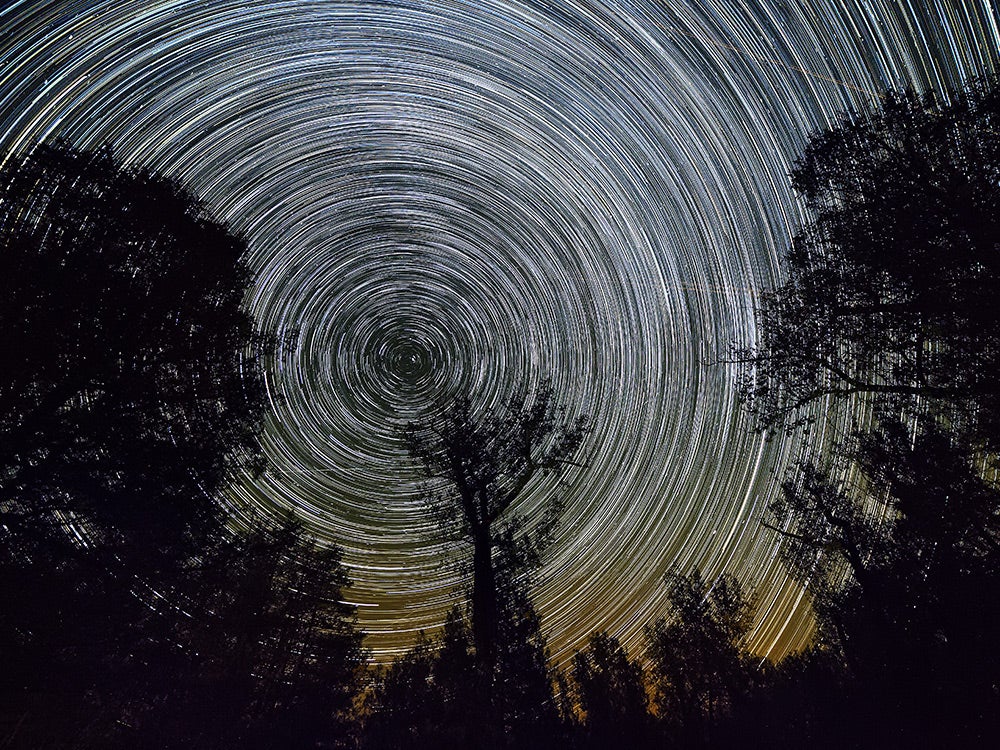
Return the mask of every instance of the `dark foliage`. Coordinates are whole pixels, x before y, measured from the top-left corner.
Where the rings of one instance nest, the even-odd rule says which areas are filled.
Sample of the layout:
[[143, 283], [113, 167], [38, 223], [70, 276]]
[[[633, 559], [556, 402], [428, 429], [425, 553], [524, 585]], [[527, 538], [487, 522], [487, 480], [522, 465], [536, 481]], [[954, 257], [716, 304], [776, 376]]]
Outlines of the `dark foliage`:
[[796, 236], [787, 257], [789, 281], [764, 296], [758, 314], [759, 343], [735, 352], [744, 366], [741, 382], [744, 397], [767, 429], [806, 423], [811, 412], [805, 408], [821, 399], [865, 398], [884, 412], [932, 408], [986, 440], [1000, 423], [1000, 310], [993, 299], [1000, 273], [1000, 90], [995, 80], [983, 80], [941, 99], [929, 94], [889, 93], [876, 110], [847, 114], [830, 130], [813, 136], [793, 172], [793, 185], [814, 217]]
[[[122, 745], [156, 748], [312, 748], [320, 738], [328, 747], [345, 746], [352, 733], [353, 698], [358, 689], [363, 656], [359, 635], [354, 628], [353, 607], [341, 603], [342, 590], [349, 582], [338, 551], [319, 548], [292, 525], [262, 530], [219, 546], [200, 564], [185, 592], [174, 592], [174, 606], [182, 605], [186, 616], [172, 618], [172, 632], [176, 647], [170, 673], [163, 669], [147, 704], [132, 704], [132, 731], [122, 732]], [[164, 674], [170, 674], [169, 690], [164, 690]]]
[[572, 665], [572, 676], [576, 697], [582, 720], [580, 747], [605, 748], [614, 746], [639, 747], [647, 740], [651, 722], [647, 709], [646, 684], [641, 666], [631, 660], [617, 639], [605, 632], [591, 634], [586, 650], [575, 654]]
[[968, 448], [934, 423], [924, 422], [915, 432], [896, 422], [857, 437], [850, 456], [860, 475], [855, 483], [835, 485], [829, 474], [809, 463], [802, 466], [799, 482], [789, 481], [773, 510], [784, 526], [784, 551], [791, 570], [812, 594], [821, 625], [820, 644], [843, 657], [863, 698], [861, 705], [878, 706], [882, 719], [873, 718], [872, 731], [880, 727], [888, 742], [959, 739], [965, 744], [986, 742], [981, 733], [992, 731], [984, 718], [1000, 713], [997, 685], [1000, 667], [994, 646], [1000, 609], [995, 593], [1000, 590], [1000, 487], [985, 477]]
[[743, 646], [752, 623], [752, 605], [735, 579], [725, 575], [710, 585], [696, 570], [686, 576], [674, 576], [669, 580], [670, 613], [647, 628], [652, 683], [658, 712], [672, 738], [686, 746], [712, 746], [714, 731], [724, 718], [729, 717], [751, 687], [753, 667]]
[[508, 750], [551, 747], [561, 736], [562, 729], [553, 691], [553, 674], [536, 613], [527, 597], [520, 595], [518, 607], [505, 606], [501, 618], [497, 664], [490, 671], [476, 659], [471, 630], [458, 607], [451, 612], [441, 635], [433, 641], [423, 637], [413, 649], [377, 674], [375, 687], [369, 698], [365, 737], [366, 748], [392, 747], [417, 749], [460, 746], [476, 750]]
[[472, 649], [472, 635], [458, 607], [451, 612], [441, 635], [432, 641], [423, 635], [413, 649], [376, 674], [375, 685], [367, 700], [368, 716], [365, 729], [365, 747], [373, 749], [394, 747], [414, 749], [448, 747], [492, 748], [496, 741], [484, 676], [476, 663]]
[[153, 747], [309, 747], [347, 735], [342, 722], [353, 692], [360, 653], [349, 608], [338, 602], [346, 576], [337, 553], [315, 549], [292, 526], [232, 539], [222, 526], [216, 495], [237, 466], [251, 468], [259, 461], [257, 436], [264, 403], [261, 362], [276, 342], [256, 332], [241, 305], [250, 278], [242, 260], [245, 244], [209, 218], [201, 204], [177, 184], [149, 170], [124, 166], [106, 152], [84, 152], [59, 144], [11, 158], [0, 173], [0, 271], [6, 288], [0, 304], [0, 341], [5, 353], [0, 381], [0, 585], [5, 601], [0, 610], [0, 745], [13, 748]]
[[[788, 258], [790, 281], [765, 297], [758, 319], [762, 339], [756, 349], [741, 349], [743, 393], [765, 428], [793, 427], [808, 421], [808, 406], [821, 398], [867, 404], [877, 427], [800, 464], [771, 510], [789, 571], [810, 593], [820, 627], [812, 653], [778, 666], [767, 689], [754, 698], [759, 713], [771, 717], [760, 730], [775, 742], [823, 747], [993, 746], [998, 739], [1000, 661], [994, 658], [1000, 585], [999, 489], [995, 481], [994, 454], [1000, 427], [1000, 316], [992, 298], [1000, 276], [1000, 89], [995, 79], [977, 81], [943, 99], [906, 93], [888, 95], [877, 110], [845, 115], [833, 129], [812, 138], [792, 178], [814, 219], [794, 239]], [[779, 720], [782, 704], [798, 706], [798, 721]]]
[[151, 171], [122, 165], [108, 153], [42, 145], [25, 155], [11, 158], [0, 173], [0, 272], [6, 290], [0, 301], [0, 347], [4, 352], [0, 392], [0, 507], [9, 545], [19, 545], [18, 554], [30, 554], [30, 545], [39, 538], [63, 537], [69, 528], [89, 546], [142, 554], [150, 565], [161, 552], [171, 557], [217, 527], [217, 504], [207, 501], [235, 465], [254, 461], [257, 455], [256, 433], [264, 402], [259, 364], [265, 339], [256, 334], [241, 304], [248, 282], [243, 242], [208, 217], [200, 203], [175, 183]]

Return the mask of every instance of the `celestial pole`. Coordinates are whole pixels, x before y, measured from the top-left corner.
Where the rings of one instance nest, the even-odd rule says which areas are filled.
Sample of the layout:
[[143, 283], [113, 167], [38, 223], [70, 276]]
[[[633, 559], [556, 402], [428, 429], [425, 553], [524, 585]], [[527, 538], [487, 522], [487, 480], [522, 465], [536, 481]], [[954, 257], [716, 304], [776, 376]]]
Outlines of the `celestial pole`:
[[[548, 376], [569, 413], [594, 415], [588, 468], [571, 473], [567, 486], [533, 483], [515, 510], [531, 519], [549, 492], [562, 491], [567, 507], [534, 596], [555, 658], [562, 662], [594, 629], [608, 630], [639, 651], [643, 627], [665, 612], [664, 573], [700, 566], [709, 578], [728, 571], [758, 593], [758, 621], [750, 647], [777, 656], [809, 642], [808, 603], [781, 568], [776, 534], [760, 525], [787, 467], [803, 448], [803, 439], [765, 439], [752, 431], [736, 400], [734, 366], [721, 364], [732, 342], [752, 343], [757, 296], [781, 279], [782, 254], [804, 215], [790, 192], [788, 174], [807, 137], [849, 107], [874, 106], [888, 87], [942, 88], [999, 69], [1000, 13], [992, 0], [408, 0], [138, 0], [30, 1], [0, 3], [0, 157], [61, 136], [79, 147], [110, 146], [118, 157], [177, 177], [248, 241], [254, 281], [247, 303], [263, 328], [299, 335], [268, 372], [271, 407], [263, 440], [271, 465], [263, 477], [246, 477], [223, 498], [235, 525], [291, 514], [323, 542], [341, 545], [354, 582], [348, 593], [378, 660], [409, 646], [418, 630], [438, 627], [462, 590], [454, 559], [419, 500], [419, 474], [407, 457], [399, 430], [411, 419], [427, 417], [451, 394], [468, 393], [484, 412]], [[842, 426], [844, 415], [817, 425], [812, 441]]]

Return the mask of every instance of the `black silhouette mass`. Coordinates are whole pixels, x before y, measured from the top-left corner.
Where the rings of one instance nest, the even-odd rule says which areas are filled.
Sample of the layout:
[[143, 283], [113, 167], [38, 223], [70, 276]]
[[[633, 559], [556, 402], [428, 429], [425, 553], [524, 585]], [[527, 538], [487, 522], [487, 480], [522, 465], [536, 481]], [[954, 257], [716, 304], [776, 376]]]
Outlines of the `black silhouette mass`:
[[207, 216], [201, 204], [174, 183], [143, 169], [123, 169], [108, 152], [91, 153], [44, 145], [22, 157], [8, 159], [0, 173], [0, 271], [5, 287], [0, 315], [5, 377], [0, 387], [0, 470], [4, 478], [4, 523], [14, 538], [46, 536], [71, 523], [85, 545], [132, 546], [134, 554], [177, 554], [177, 548], [197, 542], [193, 536], [221, 524], [220, 508], [210, 498], [238, 467], [258, 460], [257, 426], [263, 411], [263, 379], [258, 360], [265, 348], [241, 302], [250, 276], [243, 263], [244, 245]]
[[1000, 107], [994, 87], [977, 84], [943, 105], [931, 95], [890, 94], [876, 112], [844, 116], [833, 129], [811, 140], [792, 173], [792, 183], [813, 217], [793, 240], [788, 258], [789, 281], [764, 295], [760, 313], [761, 337], [754, 347], [736, 352], [745, 368], [741, 385], [751, 408], [768, 429], [795, 426], [816, 418], [815, 412], [803, 408], [822, 400], [832, 404], [876, 400], [880, 413], [931, 411], [985, 440], [997, 430], [1000, 402], [1000, 318], [994, 299], [1000, 252], [1000, 145], [996, 137]]

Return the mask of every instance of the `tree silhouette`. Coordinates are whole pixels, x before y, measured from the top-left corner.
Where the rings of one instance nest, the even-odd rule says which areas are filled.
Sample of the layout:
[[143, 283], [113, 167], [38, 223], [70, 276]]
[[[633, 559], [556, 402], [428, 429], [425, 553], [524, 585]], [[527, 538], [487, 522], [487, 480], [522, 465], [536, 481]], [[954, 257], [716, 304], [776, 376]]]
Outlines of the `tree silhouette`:
[[788, 282], [764, 296], [758, 315], [760, 339], [756, 347], [739, 350], [742, 394], [765, 428], [794, 428], [810, 421], [808, 407], [816, 401], [865, 403], [875, 427], [799, 464], [771, 509], [773, 529], [783, 536], [782, 556], [791, 574], [810, 592], [819, 627], [815, 649], [800, 670], [786, 671], [782, 690], [803, 688], [813, 696], [825, 692], [816, 676], [826, 674], [842, 688], [828, 709], [812, 709], [809, 721], [799, 726], [798, 742], [870, 746], [947, 745], [986, 746], [995, 740], [985, 717], [997, 714], [996, 677], [1000, 670], [990, 645], [999, 613], [991, 595], [1000, 582], [999, 495], [994, 477], [996, 441], [1000, 434], [1000, 314], [992, 299], [1000, 274], [1000, 85], [991, 77], [944, 96], [889, 93], [876, 110], [845, 114], [832, 129], [812, 137], [793, 173], [793, 183], [813, 217], [792, 241]]
[[928, 740], [984, 743], [990, 729], [985, 717], [1000, 711], [995, 686], [1000, 667], [993, 645], [1000, 608], [991, 592], [1000, 589], [1000, 487], [981, 470], [969, 447], [929, 419], [914, 428], [890, 421], [874, 432], [856, 435], [849, 455], [855, 474], [839, 469], [836, 475], [855, 478], [837, 481], [814, 461], [802, 464], [797, 478], [788, 480], [771, 511], [784, 538], [783, 553], [792, 573], [811, 593], [820, 623], [819, 644], [841, 655], [861, 686], [858, 710], [873, 713], [868, 725], [885, 733], [885, 742]]
[[0, 305], [0, 346], [5, 354], [0, 385], [0, 511], [10, 544], [72, 530], [90, 546], [134, 547], [148, 558], [177, 548], [214, 528], [218, 506], [208, 500], [235, 465], [257, 459], [257, 427], [264, 403], [260, 359], [265, 350], [241, 304], [250, 278], [242, 259], [246, 245], [209, 217], [202, 205], [176, 183], [147, 169], [126, 167], [105, 151], [85, 152], [63, 145], [41, 145], [25, 155], [9, 158], [0, 174], [0, 271], [6, 287]]
[[572, 674], [576, 697], [586, 730], [586, 747], [604, 748], [616, 745], [631, 747], [642, 747], [649, 719], [644, 675], [641, 666], [631, 660], [617, 639], [605, 632], [597, 632], [590, 636], [585, 650], [575, 653], [572, 664]]
[[312, 748], [318, 740], [337, 747], [349, 736], [348, 726], [364, 656], [354, 624], [354, 608], [341, 602], [343, 588], [350, 584], [338, 550], [320, 548], [294, 524], [258, 529], [251, 534], [229, 540], [206, 555], [184, 597], [174, 597], [175, 605], [182, 604], [190, 616], [174, 620], [173, 640], [184, 646], [169, 695], [155, 694], [153, 703], [137, 716], [138, 733], [127, 737], [130, 743], [147, 743], [154, 747], [249, 748]]
[[443, 747], [448, 729], [445, 718], [444, 689], [439, 687], [433, 675], [437, 661], [435, 644], [422, 633], [417, 644], [403, 656], [395, 658], [391, 665], [380, 670], [375, 674], [374, 687], [368, 696], [367, 705], [368, 716], [365, 724], [364, 747], [374, 750], [392, 747], [419, 749]]
[[669, 615], [647, 627], [648, 653], [652, 663], [651, 676], [659, 715], [671, 727], [677, 740], [685, 744], [711, 745], [713, 727], [728, 714], [750, 687], [752, 671], [744, 646], [752, 621], [752, 604], [733, 577], [723, 576], [710, 585], [702, 577], [700, 571], [694, 570], [690, 575], [670, 578]]
[[549, 501], [545, 519], [534, 535], [524, 532], [525, 520], [513, 513], [513, 506], [530, 481], [543, 474], [560, 475], [569, 467], [582, 465], [574, 459], [591, 428], [585, 415], [570, 420], [554, 402], [552, 387], [547, 381], [534, 395], [532, 401], [514, 400], [498, 413], [477, 417], [468, 397], [460, 397], [434, 422], [408, 425], [407, 438], [411, 455], [421, 463], [429, 479], [439, 481], [428, 499], [446, 524], [458, 529], [463, 539], [471, 544], [473, 553], [472, 628], [477, 660], [490, 673], [496, 664], [502, 584], [516, 585], [517, 574], [536, 563], [539, 550], [558, 517], [559, 499], [554, 495]]
[[528, 597], [521, 595], [517, 608], [508, 608], [499, 619], [498, 662], [493, 673], [485, 671], [477, 661], [470, 629], [460, 607], [453, 607], [441, 633], [431, 640], [422, 634], [415, 647], [376, 673], [374, 690], [369, 696], [364, 745], [373, 748], [398, 747], [415, 748], [464, 747], [479, 750], [514, 750], [552, 747], [560, 737], [559, 718], [553, 693], [553, 676], [537, 616]]
[[374, 749], [390, 747], [423, 748], [453, 747], [486, 748], [497, 746], [484, 677], [476, 665], [471, 633], [460, 609], [457, 605], [450, 612], [442, 632], [433, 640], [421, 633], [416, 645], [404, 655], [396, 658], [390, 666], [376, 672], [374, 691], [369, 696], [364, 746]]
[[1000, 273], [1000, 93], [993, 79], [974, 82], [942, 100], [931, 94], [889, 93], [875, 110], [844, 114], [833, 128], [812, 137], [792, 173], [792, 182], [813, 217], [797, 234], [786, 258], [789, 278], [783, 285], [763, 296], [758, 315], [759, 340], [755, 346], [735, 351], [743, 367], [740, 381], [743, 395], [766, 428], [798, 426], [808, 421], [806, 406], [821, 399], [868, 398], [885, 410], [931, 405], [988, 442], [1000, 421], [1000, 311], [993, 299]]
[[491, 715], [498, 737], [495, 746], [509, 748], [543, 748], [551, 746], [551, 739], [557, 732], [560, 715], [553, 691], [555, 674], [550, 664], [547, 642], [541, 630], [541, 621], [532, 601], [526, 583], [516, 581], [501, 584], [500, 608], [495, 679], [487, 681], [487, 698], [490, 702]]
[[255, 332], [241, 303], [250, 278], [242, 260], [245, 244], [208, 216], [203, 206], [180, 186], [150, 170], [124, 166], [105, 151], [87, 153], [60, 143], [10, 157], [0, 171], [0, 273], [5, 283], [0, 302], [0, 347], [4, 352], [0, 382], [0, 586], [8, 600], [0, 612], [0, 649], [5, 664], [2, 723], [17, 727], [4, 741], [11, 746], [31, 747], [68, 741], [101, 745], [128, 705], [154, 682], [148, 665], [173, 663], [171, 629], [176, 615], [163, 600], [221, 531], [215, 495], [233, 469], [257, 461], [257, 432], [264, 403], [261, 360], [273, 342]]

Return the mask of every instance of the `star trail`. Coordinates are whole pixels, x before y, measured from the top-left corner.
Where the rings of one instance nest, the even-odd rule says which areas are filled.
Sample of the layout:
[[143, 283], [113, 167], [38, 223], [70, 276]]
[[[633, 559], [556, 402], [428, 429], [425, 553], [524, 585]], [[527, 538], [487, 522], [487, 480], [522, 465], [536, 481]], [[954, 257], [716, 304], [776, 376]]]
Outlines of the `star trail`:
[[[247, 304], [264, 328], [298, 335], [268, 371], [272, 407], [263, 438], [270, 468], [231, 489], [224, 500], [235, 525], [291, 513], [323, 542], [341, 545], [354, 582], [349, 592], [377, 660], [408, 647], [418, 630], [436, 628], [462, 592], [454, 557], [420, 502], [420, 476], [407, 457], [400, 433], [407, 420], [427, 418], [449, 394], [467, 392], [484, 411], [549, 377], [570, 414], [593, 414], [588, 468], [572, 473], [562, 488], [542, 479], [529, 487], [516, 510], [530, 519], [551, 492], [563, 492], [567, 508], [534, 596], [556, 661], [563, 661], [594, 629], [607, 629], [638, 650], [643, 626], [664, 612], [664, 572], [701, 566], [709, 577], [728, 571], [758, 592], [758, 620], [751, 649], [776, 656], [807, 644], [812, 629], [807, 604], [778, 561], [778, 536], [760, 525], [785, 468], [803, 447], [800, 439], [765, 441], [739, 410], [731, 365], [720, 364], [732, 342], [753, 342], [756, 296], [781, 278], [781, 256], [802, 217], [786, 178], [807, 137], [846, 108], [872, 105], [887, 87], [939, 88], [999, 69], [1000, 13], [990, 0], [821, 0], [499, 1], [491, 0], [230, 2], [226, 0], [84, 1], [0, 4], [0, 155], [60, 136], [83, 148], [108, 144], [120, 158], [178, 177], [249, 242], [254, 283]], [[828, 419], [810, 439], [839, 427]]]

